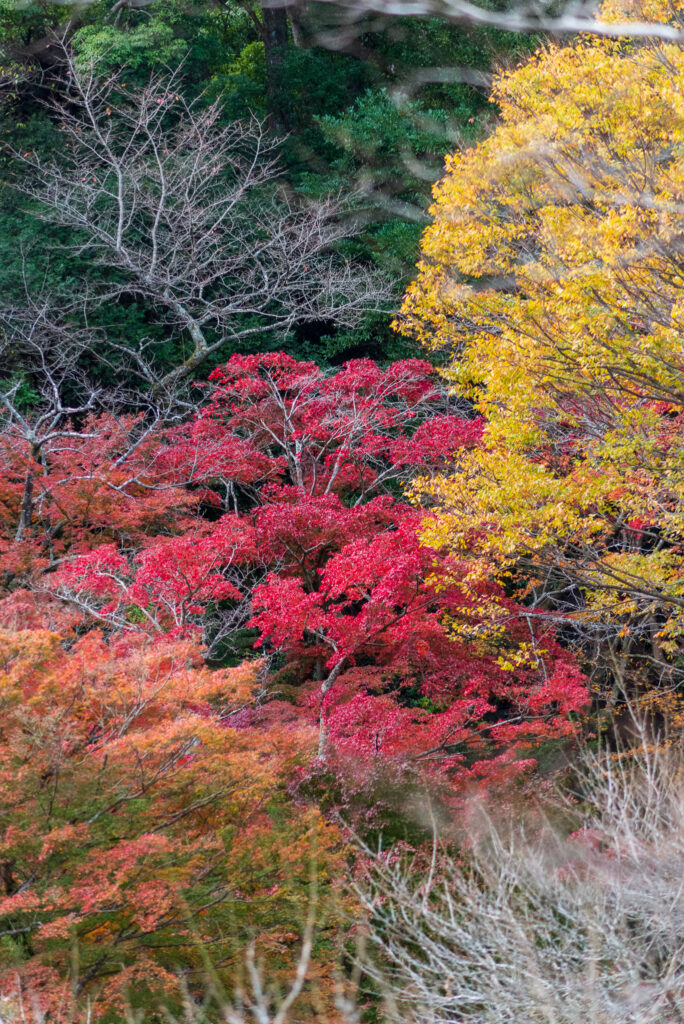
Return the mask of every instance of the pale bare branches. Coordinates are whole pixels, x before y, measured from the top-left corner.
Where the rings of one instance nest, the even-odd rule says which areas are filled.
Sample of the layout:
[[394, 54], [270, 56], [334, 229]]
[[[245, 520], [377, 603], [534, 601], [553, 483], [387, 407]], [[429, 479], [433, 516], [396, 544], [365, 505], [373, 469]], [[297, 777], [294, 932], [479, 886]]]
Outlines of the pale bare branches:
[[427, 877], [392, 857], [375, 856], [370, 887], [357, 887], [369, 915], [369, 941], [376, 954], [369, 969], [384, 993], [387, 1019], [408, 1024], [462, 1024], [518, 1024], [522, 1021], [573, 1024], [592, 1020], [608, 1024], [663, 1024], [681, 1021], [684, 1008], [684, 823], [680, 787], [681, 758], [657, 751], [644, 733], [636, 760], [610, 756], [588, 759], [579, 792], [563, 811], [562, 803], [552, 812], [581, 827], [569, 838], [542, 819], [527, 827], [496, 827], [482, 809], [470, 824], [472, 849], [460, 862], [438, 853]]
[[221, 102], [187, 101], [179, 91], [179, 73], [152, 78], [144, 88], [130, 88], [123, 73], [103, 80], [94, 69], [84, 72], [65, 52], [61, 92], [50, 106], [65, 141], [59, 160], [48, 161], [35, 154], [15, 153], [29, 173], [17, 181], [17, 188], [40, 205], [41, 217], [73, 230], [72, 254], [89, 257], [106, 272], [96, 274], [88, 302], [91, 309], [131, 297], [144, 304], [186, 349], [179, 365], [161, 372], [142, 345], [132, 347], [139, 374], [158, 389], [166, 389], [190, 375], [220, 348], [263, 333], [287, 333], [295, 324], [322, 320], [353, 326], [367, 310], [380, 308], [388, 293], [375, 274], [336, 255], [333, 246], [353, 231], [341, 200], [332, 196], [322, 203], [302, 203], [287, 195], [279, 180], [277, 144], [258, 121], [224, 124]]
[[[492, 6], [483, 6], [464, 0], [322, 0], [345, 13], [348, 24], [353, 25], [369, 14], [384, 15], [394, 17], [440, 17], [446, 20], [467, 25], [488, 27], [514, 32], [543, 32], [556, 35], [583, 33], [615, 38], [639, 38], [681, 41], [684, 37], [684, 31], [679, 23], [665, 24], [637, 18], [618, 21], [604, 21], [595, 16], [599, 5], [588, 0], [572, 0], [559, 8], [546, 0], [526, 0], [502, 10]], [[273, 5], [281, 5], [278, 0], [272, 0]]]

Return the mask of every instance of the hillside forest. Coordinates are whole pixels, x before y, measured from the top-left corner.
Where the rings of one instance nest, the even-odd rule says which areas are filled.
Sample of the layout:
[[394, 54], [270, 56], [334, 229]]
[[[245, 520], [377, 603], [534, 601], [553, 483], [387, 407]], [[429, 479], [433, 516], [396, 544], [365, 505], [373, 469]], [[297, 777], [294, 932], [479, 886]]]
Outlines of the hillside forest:
[[684, 1018], [684, 573], [684, 8], [679, 0], [607, 0], [577, 32], [553, 6], [554, 30], [508, 3], [209, 0], [0, 0], [0, 1023], [8, 1024], [679, 1024]]

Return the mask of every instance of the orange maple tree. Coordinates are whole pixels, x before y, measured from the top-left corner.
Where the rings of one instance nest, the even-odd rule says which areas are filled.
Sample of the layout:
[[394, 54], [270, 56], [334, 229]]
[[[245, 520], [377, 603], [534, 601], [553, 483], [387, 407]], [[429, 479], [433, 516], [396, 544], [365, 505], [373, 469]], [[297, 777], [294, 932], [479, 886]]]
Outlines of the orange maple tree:
[[312, 807], [296, 807], [286, 794], [285, 781], [305, 755], [310, 741], [305, 728], [246, 730], [234, 727], [240, 710], [254, 702], [260, 664], [213, 671], [203, 666], [199, 650], [188, 640], [151, 643], [130, 635], [107, 644], [100, 633], [92, 630], [65, 652], [56, 633], [32, 630], [0, 633], [0, 927], [3, 955], [0, 989], [7, 997], [20, 992], [54, 1020], [71, 1019], [86, 998], [95, 999], [100, 1015], [118, 1020], [124, 1000], [175, 998], [182, 978], [191, 988], [201, 982], [204, 955], [229, 979], [234, 976], [248, 943], [254, 939], [276, 973], [292, 967], [307, 910], [312, 870], [318, 878], [320, 928], [330, 932], [336, 921], [329, 879], [340, 871], [344, 852], [339, 833]]

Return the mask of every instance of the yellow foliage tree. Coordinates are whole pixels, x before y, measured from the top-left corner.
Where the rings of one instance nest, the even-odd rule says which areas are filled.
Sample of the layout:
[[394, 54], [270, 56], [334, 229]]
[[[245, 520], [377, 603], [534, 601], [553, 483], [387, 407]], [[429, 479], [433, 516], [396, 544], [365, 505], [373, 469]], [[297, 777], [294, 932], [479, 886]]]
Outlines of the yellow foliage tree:
[[[448, 158], [446, 177], [436, 186], [432, 225], [425, 231], [418, 277], [408, 290], [396, 327], [449, 354], [447, 376], [487, 420], [483, 447], [463, 453], [450, 475], [422, 484], [435, 504], [423, 538], [432, 546], [448, 545], [469, 563], [471, 580], [497, 575], [525, 583], [533, 609], [578, 620], [576, 634], [610, 656], [614, 680], [635, 657], [662, 681], [672, 681], [684, 636], [683, 522], [684, 474], [684, 50], [680, 45], [580, 37], [568, 45], [547, 45], [525, 65], [498, 78], [493, 95], [502, 115], [498, 129], [479, 146]], [[681, 1], [651, 0], [647, 9], [606, 4], [601, 17], [643, 16], [664, 21], [684, 11]], [[504, 611], [490, 608], [492, 620], [505, 629]]]

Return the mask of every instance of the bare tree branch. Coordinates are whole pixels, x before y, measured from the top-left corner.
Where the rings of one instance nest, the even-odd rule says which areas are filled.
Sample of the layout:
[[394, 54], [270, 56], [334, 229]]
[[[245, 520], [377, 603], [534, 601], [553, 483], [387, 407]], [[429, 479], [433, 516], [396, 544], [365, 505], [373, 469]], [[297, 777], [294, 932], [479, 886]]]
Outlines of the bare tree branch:
[[[584, 33], [613, 38], [639, 38], [678, 42], [684, 40], [684, 29], [677, 23], [666, 24], [639, 19], [609, 22], [596, 17], [598, 5], [590, 0], [571, 0], [558, 12], [551, 3], [540, 0], [527, 0], [505, 10], [485, 7], [463, 0], [321, 0], [341, 11], [348, 25], [353, 25], [369, 14], [377, 14], [395, 17], [440, 17], [446, 20], [467, 25], [489, 27], [512, 32], [543, 32], [556, 35]], [[280, 0], [270, 0], [272, 6], [282, 5]]]
[[186, 357], [172, 370], [160, 371], [141, 344], [133, 350], [139, 374], [158, 391], [166, 390], [190, 375], [220, 348], [266, 333], [286, 334], [294, 325], [317, 320], [354, 326], [368, 310], [382, 308], [390, 293], [375, 273], [340, 257], [334, 246], [354, 231], [339, 196], [317, 203], [297, 202], [279, 186], [278, 145], [258, 122], [223, 124], [221, 102], [186, 101], [179, 92], [179, 73], [153, 77], [144, 88], [128, 88], [123, 73], [102, 79], [93, 68], [84, 73], [65, 51], [62, 86], [49, 105], [65, 140], [59, 159], [47, 160], [36, 154], [13, 153], [29, 173], [15, 182], [17, 189], [40, 204], [43, 218], [76, 231], [70, 253], [88, 257], [111, 273], [95, 277], [87, 301], [91, 310], [129, 297], [143, 302], [186, 347]]

